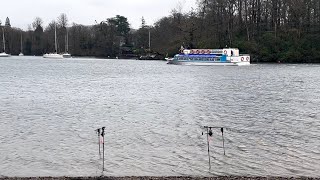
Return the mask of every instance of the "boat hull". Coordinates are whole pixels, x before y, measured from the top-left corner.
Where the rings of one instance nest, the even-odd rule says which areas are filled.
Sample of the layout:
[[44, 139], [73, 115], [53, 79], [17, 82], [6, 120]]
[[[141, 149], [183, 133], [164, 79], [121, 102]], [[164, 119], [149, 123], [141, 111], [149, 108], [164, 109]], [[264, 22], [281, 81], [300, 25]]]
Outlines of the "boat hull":
[[63, 54], [63, 56], [62, 54], [63, 58], [71, 58], [71, 54]]
[[183, 65], [187, 65], [204, 66], [245, 66], [250, 65], [250, 62], [212, 62], [202, 61], [204, 62], [198, 61], [173, 61], [175, 60], [168, 62], [168, 64]]
[[179, 54], [176, 54], [173, 59], [167, 62], [168, 64], [187, 65], [209, 66], [246, 66], [250, 65], [250, 55], [248, 54], [239, 54], [239, 49], [235, 48], [225, 48], [223, 49], [185, 49], [181, 50]]
[[61, 54], [57, 54], [51, 53], [53, 54], [45, 54], [44, 53], [43, 58], [58, 59], [63, 59], [63, 56]]
[[167, 62], [167, 64], [173, 64], [174, 59], [172, 58], [166, 58]]
[[0, 53], [0, 57], [10, 57], [10, 55], [6, 53], [2, 52], [4, 53]]

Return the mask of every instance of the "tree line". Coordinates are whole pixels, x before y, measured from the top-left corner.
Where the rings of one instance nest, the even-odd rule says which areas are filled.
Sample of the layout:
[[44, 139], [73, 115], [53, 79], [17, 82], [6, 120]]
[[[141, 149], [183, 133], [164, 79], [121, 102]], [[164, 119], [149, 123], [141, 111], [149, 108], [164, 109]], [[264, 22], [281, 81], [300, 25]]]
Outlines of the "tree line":
[[69, 51], [72, 55], [83, 56], [113, 57], [132, 58], [148, 54], [159, 54], [161, 58], [175, 55], [182, 45], [186, 48], [213, 48], [236, 47], [243, 53], [251, 54], [253, 62], [320, 62], [320, 0], [198, 0], [193, 9], [188, 12], [182, 12], [182, 7], [178, 7], [172, 10], [171, 14], [160, 19], [151, 26], [146, 24], [142, 16], [140, 29], [132, 29], [126, 17], [119, 15], [94, 24], [90, 26], [86, 26], [74, 23], [69, 26], [66, 14], [62, 14], [54, 21], [44, 28], [40, 17], [35, 19], [28, 31], [24, 31], [10, 26], [10, 21], [3, 26], [6, 36], [7, 51], [12, 54], [20, 54], [20, 36], [23, 36], [23, 53], [27, 55], [41, 55], [45, 52], [54, 52], [54, 26], [57, 25], [58, 43], [58, 51], [63, 52], [66, 45], [66, 34], [69, 38]]

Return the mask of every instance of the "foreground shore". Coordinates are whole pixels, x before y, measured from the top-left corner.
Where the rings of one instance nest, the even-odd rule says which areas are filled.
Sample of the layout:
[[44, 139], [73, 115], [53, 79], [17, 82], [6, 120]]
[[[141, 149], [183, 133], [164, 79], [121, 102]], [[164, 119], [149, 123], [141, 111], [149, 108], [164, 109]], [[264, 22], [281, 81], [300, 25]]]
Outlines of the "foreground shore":
[[304, 177], [255, 177], [235, 176], [229, 176], [209, 177], [199, 177], [179, 176], [158, 177], [142, 176], [137, 176], [117, 177], [112, 177], [105, 176], [101, 177], [0, 177], [0, 180], [28, 180], [32, 179], [39, 180], [282, 180], [280, 179], [287, 180], [311, 180], [320, 179], [320, 178]]

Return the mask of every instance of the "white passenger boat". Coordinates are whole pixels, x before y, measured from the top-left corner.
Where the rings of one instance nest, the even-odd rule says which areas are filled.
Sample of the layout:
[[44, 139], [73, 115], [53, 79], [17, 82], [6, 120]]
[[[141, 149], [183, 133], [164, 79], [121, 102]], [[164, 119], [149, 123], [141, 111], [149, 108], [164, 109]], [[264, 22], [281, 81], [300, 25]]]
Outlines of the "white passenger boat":
[[174, 60], [168, 60], [168, 64], [187, 65], [221, 65], [225, 66], [229, 65], [236, 66], [250, 65], [250, 55], [246, 54], [239, 54], [239, 49], [235, 48], [225, 48], [223, 49], [183, 49], [180, 54], [176, 54], [173, 59]]

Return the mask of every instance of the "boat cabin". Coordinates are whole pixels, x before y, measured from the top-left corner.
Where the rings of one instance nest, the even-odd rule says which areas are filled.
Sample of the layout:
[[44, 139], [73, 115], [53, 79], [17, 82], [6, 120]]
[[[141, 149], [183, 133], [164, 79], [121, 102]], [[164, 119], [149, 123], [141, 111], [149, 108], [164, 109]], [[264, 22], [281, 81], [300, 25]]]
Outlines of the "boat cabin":
[[239, 49], [237, 48], [224, 48], [223, 50], [223, 54], [229, 56], [239, 56]]
[[186, 49], [180, 54], [189, 55], [218, 55], [223, 56], [221, 55], [232, 56], [239, 56], [239, 49], [237, 48], [225, 48], [223, 49]]

